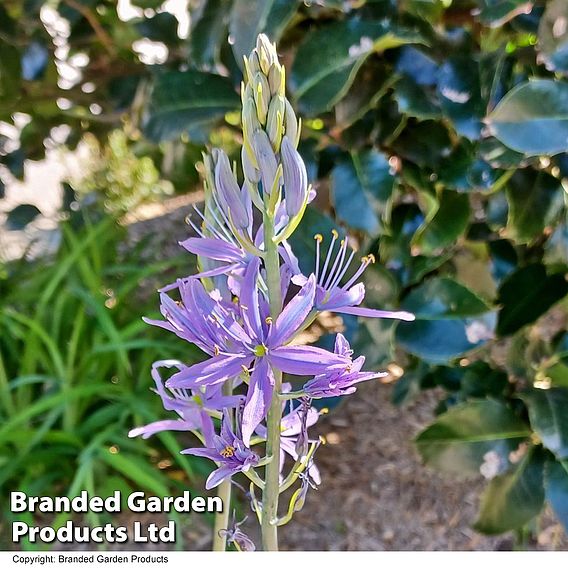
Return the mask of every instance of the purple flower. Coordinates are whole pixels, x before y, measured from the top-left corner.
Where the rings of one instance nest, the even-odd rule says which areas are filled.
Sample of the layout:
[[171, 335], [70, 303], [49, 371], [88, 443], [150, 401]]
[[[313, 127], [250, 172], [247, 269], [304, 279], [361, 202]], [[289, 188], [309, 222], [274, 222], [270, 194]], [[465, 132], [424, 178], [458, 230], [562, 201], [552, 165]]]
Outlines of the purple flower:
[[232, 170], [226, 153], [222, 151], [218, 151], [217, 156], [217, 162], [215, 168], [215, 183], [219, 197], [221, 207], [225, 213], [238, 229], [242, 230], [248, 228], [251, 224], [252, 220], [247, 207], [247, 202], [251, 200], [247, 190], [242, 190], [239, 186]]
[[[321, 251], [321, 244], [323, 237], [319, 234], [315, 235], [316, 245], [315, 274], [317, 284], [314, 304], [317, 310], [326, 310], [334, 312], [359, 316], [395, 319], [407, 321], [414, 321], [414, 315], [404, 311], [388, 311], [359, 307], [365, 295], [365, 288], [363, 283], [356, 283], [368, 266], [376, 260], [372, 254], [361, 258], [361, 265], [350, 279], [342, 285], [340, 283], [347, 272], [354, 258], [355, 253], [352, 249], [347, 259], [348, 238], [342, 239], [335, 257], [333, 255], [335, 244], [339, 237], [338, 231], [332, 230], [332, 240], [323, 265], [320, 269]], [[293, 264], [293, 270], [297, 271], [292, 281], [298, 285], [304, 285], [307, 279]]]
[[206, 448], [191, 448], [183, 450], [181, 453], [191, 455], [205, 457], [212, 460], [217, 463], [219, 467], [210, 474], [206, 482], [206, 489], [211, 489], [217, 486], [224, 480], [239, 472], [245, 472], [259, 463], [259, 456], [248, 448], [244, 443], [240, 435], [232, 430], [231, 423], [231, 419], [226, 409], [223, 413], [220, 435], [214, 435], [208, 444]]
[[339, 371], [333, 371], [325, 372], [316, 376], [305, 384], [302, 390], [311, 398], [320, 398], [340, 396], [350, 394], [356, 391], [355, 384], [361, 382], [385, 376], [389, 373], [360, 372], [366, 358], [362, 355], [353, 361], [351, 359], [353, 353], [347, 340], [340, 332], [336, 337], [334, 353], [350, 359], [350, 364], [346, 369]]
[[226, 536], [228, 544], [233, 544], [238, 551], [247, 552], [252, 552], [256, 550], [255, 544], [239, 527], [246, 522], [247, 518], [246, 516], [242, 521], [236, 523], [233, 517], [232, 528], [222, 529], [218, 532], [220, 536]]
[[159, 372], [160, 368], [176, 368], [181, 371], [186, 366], [178, 361], [172, 360], [164, 360], [153, 363], [151, 374], [156, 386], [154, 390], [160, 397], [163, 405], [166, 410], [174, 411], [179, 415], [179, 419], [163, 420], [130, 430], [128, 437], [135, 437], [140, 435], [145, 439], [159, 432], [172, 430], [177, 431], [201, 431], [206, 439], [211, 436], [213, 429], [210, 413], [216, 413], [225, 408], [237, 407], [242, 401], [244, 397], [240, 396], [225, 396], [219, 387], [208, 387], [191, 391], [184, 389], [166, 389]]
[[259, 294], [258, 285], [260, 260], [256, 258], [249, 263], [244, 276], [238, 304], [227, 305], [220, 300], [214, 300], [205, 292], [200, 284], [189, 282], [189, 288], [194, 293], [188, 295], [189, 304], [178, 305], [167, 297], [162, 299], [168, 304], [163, 312], [169, 322], [151, 322], [173, 331], [199, 346], [214, 357], [184, 369], [172, 376], [167, 383], [167, 387], [186, 388], [217, 384], [244, 373], [250, 381], [243, 415], [243, 438], [248, 445], [253, 430], [267, 414], [273, 392], [274, 381], [272, 367], [294, 375], [314, 375], [328, 371], [345, 369], [351, 363], [347, 357], [327, 352], [319, 347], [286, 345], [301, 327], [313, 306], [315, 290], [315, 281], [313, 275], [284, 308], [275, 322], [270, 319], [266, 299]]

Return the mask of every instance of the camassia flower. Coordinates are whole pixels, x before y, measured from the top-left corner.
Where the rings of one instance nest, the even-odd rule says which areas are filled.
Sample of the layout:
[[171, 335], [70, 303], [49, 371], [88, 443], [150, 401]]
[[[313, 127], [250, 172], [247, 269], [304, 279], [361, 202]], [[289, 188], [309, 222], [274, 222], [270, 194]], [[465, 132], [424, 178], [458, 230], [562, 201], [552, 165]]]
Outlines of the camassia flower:
[[227, 396], [223, 394], [220, 386], [205, 387], [189, 391], [185, 389], [167, 389], [159, 372], [159, 368], [176, 368], [181, 371], [186, 366], [175, 360], [165, 360], [155, 362], [152, 367], [151, 374], [156, 386], [154, 390], [160, 397], [163, 405], [166, 410], [174, 411], [179, 415], [178, 419], [163, 420], [151, 423], [147, 425], [133, 429], [128, 433], [129, 437], [141, 436], [145, 439], [157, 433], [164, 431], [200, 431], [206, 439], [210, 437], [213, 431], [213, 425], [210, 414], [220, 414], [224, 408], [231, 408], [239, 406], [245, 397], [238, 395]]
[[[344, 284], [340, 284], [351, 265], [356, 253], [352, 250], [347, 258], [348, 236], [341, 240], [334, 258], [335, 245], [339, 237], [338, 231], [332, 230], [332, 240], [324, 260], [323, 266], [320, 266], [321, 260], [321, 245], [324, 237], [320, 234], [316, 234], [314, 238], [316, 242], [315, 274], [317, 284], [314, 304], [316, 309], [321, 311], [325, 310], [340, 313], [366, 317], [394, 319], [408, 321], [414, 321], [415, 315], [404, 311], [390, 311], [359, 307], [365, 296], [365, 285], [357, 281], [370, 264], [375, 262], [374, 255], [367, 255], [361, 259], [361, 264], [352, 276]], [[301, 286], [305, 284], [308, 279], [300, 273], [297, 264], [293, 267], [295, 274], [292, 279], [294, 283]]]
[[[287, 304], [274, 323], [269, 316], [266, 301], [259, 293], [258, 287], [260, 260], [255, 258], [247, 267], [243, 280], [239, 302], [229, 307], [221, 300], [210, 298], [201, 288], [200, 301], [196, 299], [197, 294], [189, 295], [190, 305], [179, 306], [170, 299], [163, 298], [168, 304], [163, 312], [170, 322], [152, 322], [171, 330], [195, 343], [205, 351], [213, 356], [205, 361], [188, 367], [173, 375], [166, 383], [170, 388], [192, 388], [217, 384], [242, 374], [250, 381], [243, 414], [242, 433], [247, 445], [255, 428], [266, 415], [272, 397], [274, 380], [272, 369], [296, 375], [316, 375], [325, 371], [346, 369], [351, 361], [347, 358], [314, 346], [287, 345], [301, 327], [312, 310], [315, 291], [315, 280], [313, 275], [295, 296]], [[199, 284], [193, 284], [193, 292], [199, 292]]]
[[201, 448], [191, 448], [183, 450], [181, 453], [191, 455], [205, 457], [212, 460], [217, 463], [219, 467], [210, 474], [206, 482], [206, 489], [211, 489], [217, 486], [225, 479], [230, 477], [239, 472], [245, 472], [256, 465], [260, 461], [259, 456], [245, 445], [237, 429], [236, 434], [231, 427], [231, 420], [228, 411], [224, 410], [220, 433], [219, 435], [214, 434], [207, 447]]
[[350, 363], [346, 369], [339, 371], [333, 371], [325, 372], [316, 376], [305, 384], [302, 390], [307, 395], [312, 398], [322, 398], [340, 396], [351, 394], [356, 391], [355, 384], [365, 381], [385, 376], [389, 373], [383, 373], [361, 372], [365, 359], [363, 355], [351, 361], [353, 352], [346, 338], [339, 332], [336, 337], [334, 352], [339, 355], [346, 357], [350, 359]]

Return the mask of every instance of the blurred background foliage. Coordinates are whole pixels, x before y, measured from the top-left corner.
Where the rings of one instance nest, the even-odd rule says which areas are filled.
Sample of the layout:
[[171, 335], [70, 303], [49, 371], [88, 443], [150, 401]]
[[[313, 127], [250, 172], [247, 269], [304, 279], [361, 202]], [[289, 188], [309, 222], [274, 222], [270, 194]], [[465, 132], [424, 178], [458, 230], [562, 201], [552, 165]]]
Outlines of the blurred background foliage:
[[[160, 459], [158, 445], [125, 439], [126, 429], [160, 414], [148, 388], [150, 361], [165, 356], [194, 356], [140, 323], [140, 315], [156, 311], [157, 299], [139, 292], [141, 282], [187, 271], [187, 257], [157, 263], [144, 257], [144, 243], [124, 252], [124, 228], [115, 222], [137, 205], [166, 195], [200, 190], [196, 165], [205, 146], [221, 145], [237, 157], [241, 61], [261, 31], [277, 41], [287, 72], [289, 91], [304, 125], [300, 148], [318, 194], [295, 237], [305, 270], [311, 269], [314, 233], [328, 234], [335, 226], [354, 235], [362, 254], [373, 253], [379, 261], [365, 273], [369, 307], [401, 307], [417, 314], [415, 323], [357, 322], [344, 317], [346, 332], [374, 367], [388, 366], [395, 383], [392, 402], [403, 405], [426, 389], [437, 388], [443, 395], [433, 422], [415, 440], [425, 464], [457, 477], [483, 475], [488, 479], [475, 527], [486, 534], [527, 530], [549, 502], [563, 526], [568, 527], [568, 370], [567, 301], [568, 228], [566, 222], [568, 164], [568, 3], [564, 0], [318, 0], [299, 2], [288, 0], [120, 0], [5, 0], [0, 6], [0, 154], [2, 182], [23, 178], [25, 160], [42, 160], [48, 148], [89, 145], [88, 175], [68, 182], [60, 216], [61, 244], [55, 254], [29, 262], [23, 259], [2, 266], [0, 310], [1, 484], [33, 492], [98, 490], [126, 482], [160, 493], [193, 475], [194, 462], [179, 459], [175, 475], [146, 465], [146, 453]], [[7, 214], [6, 229], [21, 230], [40, 213], [33, 205], [22, 204]], [[166, 433], [160, 441], [176, 457], [177, 443]]]

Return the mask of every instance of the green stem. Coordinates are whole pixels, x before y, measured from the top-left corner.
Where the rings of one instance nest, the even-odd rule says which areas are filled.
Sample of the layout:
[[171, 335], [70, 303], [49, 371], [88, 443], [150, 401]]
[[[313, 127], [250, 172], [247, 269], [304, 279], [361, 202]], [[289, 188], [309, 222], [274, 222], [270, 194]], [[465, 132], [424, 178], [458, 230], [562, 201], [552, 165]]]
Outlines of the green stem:
[[[215, 514], [213, 541], [213, 551], [226, 552], [226, 542], [227, 538], [226, 531], [228, 527], [231, 504], [231, 480], [229, 477], [218, 486], [217, 494], [223, 504], [223, 511]], [[223, 393], [229, 397], [232, 393], [232, 386], [231, 381], [226, 381], [223, 387]], [[232, 422], [232, 411], [229, 411], [229, 416]]]
[[220, 532], [226, 530], [228, 526], [230, 509], [231, 493], [231, 480], [226, 478], [218, 487], [217, 495], [220, 497], [223, 503], [223, 511], [220, 513], [216, 513], [215, 517], [213, 541], [213, 551], [226, 551], [226, 533], [219, 534]]
[[[273, 368], [274, 382], [274, 390], [267, 420], [267, 433], [266, 454], [272, 456], [272, 460], [267, 464], [265, 472], [265, 487], [263, 491], [262, 506], [262, 544], [265, 551], [278, 551], [277, 516], [279, 493], [280, 455], [280, 429], [282, 406], [279, 396], [282, 382], [282, 373], [277, 369]], [[277, 245], [273, 242], [274, 232], [274, 219], [265, 212], [264, 220], [265, 265], [271, 317], [275, 322], [281, 311], [282, 303], [280, 281], [280, 265]]]

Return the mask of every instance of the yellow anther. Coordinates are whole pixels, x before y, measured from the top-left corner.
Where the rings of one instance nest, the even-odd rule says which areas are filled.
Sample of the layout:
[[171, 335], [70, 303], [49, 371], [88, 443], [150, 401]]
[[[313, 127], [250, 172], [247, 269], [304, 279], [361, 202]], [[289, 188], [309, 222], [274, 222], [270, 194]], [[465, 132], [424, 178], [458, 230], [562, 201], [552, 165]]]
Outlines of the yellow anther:
[[205, 230], [206, 228], [206, 222], [204, 221], [202, 221], [201, 225], [200, 225], [202, 230]]
[[265, 322], [269, 325], [270, 325], [274, 322], [273, 321], [272, 317], [269, 316], [265, 318]]
[[343, 238], [340, 242], [340, 246], [343, 247], [345, 246], [345, 241]]
[[215, 345], [214, 348], [214, 355], [217, 356], [220, 354], [220, 350], [219, 346]]
[[332, 235], [336, 240], [339, 236], [339, 234], [337, 230], [336, 229], [332, 229], [331, 234], [332, 232]]
[[321, 414], [319, 415], [324, 415], [329, 413], [329, 409], [326, 407], [325, 407], [321, 409], [319, 413]]
[[320, 233], [314, 235], [314, 240], [315, 240], [320, 243], [323, 241], [323, 237]]
[[229, 458], [234, 456], [235, 452], [235, 448], [231, 446], [226, 446], [224, 449], [219, 452], [222, 457]]
[[374, 254], [370, 253], [368, 256], [369, 262], [374, 264], [376, 262], [376, 258], [375, 258]]
[[326, 438], [324, 436], [320, 435], [319, 438], [320, 443], [323, 445], [325, 445], [327, 442]]

